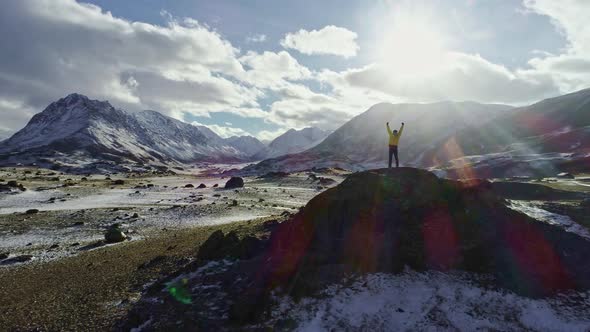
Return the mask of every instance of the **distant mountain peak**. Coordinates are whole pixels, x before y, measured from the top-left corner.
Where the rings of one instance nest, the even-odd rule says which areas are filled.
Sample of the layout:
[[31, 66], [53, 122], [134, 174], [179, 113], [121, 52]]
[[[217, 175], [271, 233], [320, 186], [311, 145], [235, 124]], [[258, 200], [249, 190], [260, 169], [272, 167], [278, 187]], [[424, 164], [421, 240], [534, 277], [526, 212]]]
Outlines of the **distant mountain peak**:
[[46, 160], [45, 168], [60, 163], [71, 165], [107, 165], [140, 164], [140, 165], [195, 162], [200, 161], [229, 162], [250, 160], [252, 147], [258, 144], [263, 147], [262, 143], [250, 140], [241, 144], [230, 144], [212, 132], [167, 116], [157, 111], [149, 110], [132, 113], [116, 109], [107, 101], [93, 100], [79, 93], [72, 93], [52, 103], [41, 112], [33, 116], [27, 125], [8, 139], [0, 143], [0, 155], [11, 156], [3, 159], [3, 163], [29, 163], [33, 161]]

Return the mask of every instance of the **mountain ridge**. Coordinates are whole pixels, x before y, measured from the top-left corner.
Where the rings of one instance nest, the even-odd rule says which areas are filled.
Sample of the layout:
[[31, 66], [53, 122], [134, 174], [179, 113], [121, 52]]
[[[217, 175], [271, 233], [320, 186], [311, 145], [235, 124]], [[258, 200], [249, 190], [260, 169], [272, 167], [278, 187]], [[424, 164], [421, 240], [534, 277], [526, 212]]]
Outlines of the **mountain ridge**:
[[38, 159], [46, 166], [69, 165], [75, 168], [81, 164], [90, 164], [99, 165], [108, 162], [118, 164], [152, 164], [161, 166], [170, 163], [188, 163], [200, 161], [227, 162], [247, 161], [252, 159], [249, 154], [236, 148], [215, 134], [151, 110], [132, 113], [114, 108], [108, 101], [92, 100], [85, 96], [73, 93], [52, 103], [41, 112], [33, 116], [26, 126], [5, 141], [0, 142], [0, 164], [31, 163]]

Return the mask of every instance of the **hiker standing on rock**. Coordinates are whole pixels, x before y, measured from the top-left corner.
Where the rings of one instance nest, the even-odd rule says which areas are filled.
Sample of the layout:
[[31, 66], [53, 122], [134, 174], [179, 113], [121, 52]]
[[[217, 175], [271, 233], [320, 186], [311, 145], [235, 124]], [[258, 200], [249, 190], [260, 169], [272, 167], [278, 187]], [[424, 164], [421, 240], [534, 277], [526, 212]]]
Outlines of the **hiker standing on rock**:
[[403, 121], [402, 123], [398, 133], [398, 130], [394, 130], [392, 131], [389, 126], [389, 122], [387, 122], [386, 124], [388, 135], [389, 133], [389, 160], [388, 167], [391, 168], [392, 164], [392, 155], [396, 156], [395, 157], [396, 164], [396, 168], [399, 167], [398, 150], [398, 146], [399, 140], [403, 131], [404, 125]]

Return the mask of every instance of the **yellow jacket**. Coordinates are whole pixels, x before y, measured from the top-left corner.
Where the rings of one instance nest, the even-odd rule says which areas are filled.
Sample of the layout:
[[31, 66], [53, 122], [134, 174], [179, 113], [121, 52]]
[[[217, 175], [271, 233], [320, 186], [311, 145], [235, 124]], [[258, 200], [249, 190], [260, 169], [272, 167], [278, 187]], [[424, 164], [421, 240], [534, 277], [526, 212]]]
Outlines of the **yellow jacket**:
[[399, 140], [401, 136], [403, 131], [404, 125], [402, 124], [397, 134], [394, 134], [390, 128], [388, 124], [385, 126], [387, 127], [387, 131], [389, 135], [389, 146], [397, 146], [399, 142]]

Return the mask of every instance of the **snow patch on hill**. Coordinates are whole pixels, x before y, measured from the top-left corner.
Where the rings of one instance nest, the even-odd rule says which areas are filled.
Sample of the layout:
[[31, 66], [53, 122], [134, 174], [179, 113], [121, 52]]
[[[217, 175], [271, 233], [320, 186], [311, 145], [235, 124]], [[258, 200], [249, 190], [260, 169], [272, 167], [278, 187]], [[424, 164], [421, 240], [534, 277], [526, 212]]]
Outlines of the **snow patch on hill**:
[[406, 272], [400, 275], [373, 274], [351, 282], [344, 282], [329, 287], [316, 298], [305, 298], [296, 303], [289, 297], [279, 298], [280, 305], [272, 314], [274, 320], [293, 320], [298, 324], [297, 331], [331, 331], [335, 328], [342, 331], [468, 331], [485, 330], [508, 331], [584, 331], [590, 329], [590, 293], [584, 293], [545, 299], [529, 299], [505, 291], [484, 288], [476, 284], [477, 276], [465, 274], [447, 274], [436, 272], [421, 273], [413, 272]]

